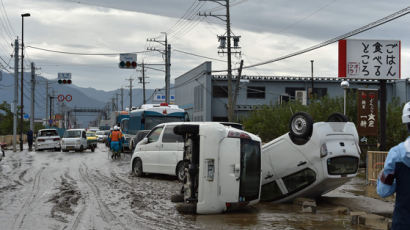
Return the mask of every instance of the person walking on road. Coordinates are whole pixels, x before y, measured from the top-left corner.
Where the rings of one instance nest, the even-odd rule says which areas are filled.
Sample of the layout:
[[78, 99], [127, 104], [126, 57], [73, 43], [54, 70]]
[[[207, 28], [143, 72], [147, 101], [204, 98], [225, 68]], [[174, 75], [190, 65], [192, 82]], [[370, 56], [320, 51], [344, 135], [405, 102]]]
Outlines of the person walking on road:
[[32, 151], [33, 139], [33, 132], [32, 130], [28, 130], [27, 135], [28, 147], [29, 145], [29, 151]]
[[[384, 168], [381, 172], [377, 181], [377, 193], [382, 197], [386, 197], [396, 193], [396, 198], [392, 221], [392, 230], [406, 230], [410, 229], [410, 136], [405, 141], [390, 149], [384, 164]], [[407, 127], [409, 134], [410, 134], [410, 102], [407, 102], [403, 108], [402, 121]]]
[[113, 152], [112, 158], [117, 158], [121, 150], [121, 143], [123, 139], [123, 135], [118, 126], [115, 126], [114, 129], [110, 135], [111, 146], [110, 144], [111, 149]]

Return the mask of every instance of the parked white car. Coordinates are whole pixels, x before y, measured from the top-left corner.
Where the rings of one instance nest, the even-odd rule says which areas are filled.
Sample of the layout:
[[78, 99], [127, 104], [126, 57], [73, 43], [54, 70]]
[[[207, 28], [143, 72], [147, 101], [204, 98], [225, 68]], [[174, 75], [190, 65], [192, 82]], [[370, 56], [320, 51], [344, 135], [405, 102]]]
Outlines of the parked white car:
[[[132, 163], [137, 158], [141, 160], [143, 171], [145, 173], [151, 173], [171, 175], [176, 175], [180, 181], [183, 181], [185, 176], [183, 161], [183, 152], [184, 140], [182, 136], [175, 134], [173, 130], [176, 125], [181, 123], [165, 123], [156, 126], [137, 144], [131, 160]], [[138, 174], [137, 169], [133, 163], [132, 168], [134, 173]]]
[[68, 129], [70, 130], [66, 130], [62, 139], [61, 146], [63, 152], [68, 152], [69, 150], [73, 150], [81, 152], [88, 148], [87, 140], [86, 131], [85, 129]]
[[36, 151], [40, 151], [48, 149], [52, 149], [58, 151], [60, 151], [61, 147], [61, 142], [60, 144], [61, 139], [56, 129], [42, 129], [38, 131], [35, 143], [35, 149]]
[[279, 137], [262, 146], [262, 168], [263, 176], [261, 200], [265, 201], [284, 202], [289, 201], [297, 197], [308, 197], [315, 198], [332, 190], [342, 185], [357, 174], [359, 162], [360, 152], [358, 134], [355, 125], [351, 122], [347, 122], [347, 118], [342, 115], [337, 113], [330, 116], [327, 122], [320, 122], [314, 123], [310, 115], [301, 112], [295, 114], [292, 118], [290, 124], [290, 132]]

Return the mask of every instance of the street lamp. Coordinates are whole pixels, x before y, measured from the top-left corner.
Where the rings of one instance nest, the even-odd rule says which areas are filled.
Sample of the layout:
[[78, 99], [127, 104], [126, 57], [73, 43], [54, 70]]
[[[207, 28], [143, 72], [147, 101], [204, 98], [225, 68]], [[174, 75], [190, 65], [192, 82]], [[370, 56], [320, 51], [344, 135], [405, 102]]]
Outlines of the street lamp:
[[349, 87], [349, 82], [345, 80], [343, 80], [340, 85], [342, 89], [343, 87], [344, 91], [344, 115], [346, 115], [346, 104], [347, 90]]
[[23, 107], [24, 109], [23, 100], [24, 96], [23, 91], [23, 85], [24, 63], [24, 22], [24, 17], [28, 17], [31, 15], [28, 13], [23, 13], [25, 14], [21, 14], [22, 20], [22, 40], [21, 59], [21, 107], [20, 116], [21, 114], [20, 123], [20, 129], [21, 127], [20, 134], [20, 151], [23, 151]]

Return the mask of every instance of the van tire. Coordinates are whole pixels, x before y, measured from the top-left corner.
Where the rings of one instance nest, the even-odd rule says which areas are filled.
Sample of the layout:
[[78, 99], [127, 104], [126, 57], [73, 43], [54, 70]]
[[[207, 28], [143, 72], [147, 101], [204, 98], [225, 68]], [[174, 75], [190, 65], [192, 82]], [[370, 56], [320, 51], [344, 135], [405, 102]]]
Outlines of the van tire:
[[196, 204], [190, 203], [180, 203], [176, 205], [176, 208], [179, 213], [184, 214], [196, 214]]
[[188, 133], [192, 134], [196, 134], [196, 136], [199, 132], [199, 125], [189, 125], [185, 124], [183, 125], [178, 125], [174, 127], [174, 132], [175, 134], [184, 136]]
[[310, 138], [312, 134], [313, 130], [313, 119], [308, 113], [304, 112], [298, 112], [293, 115], [290, 120], [289, 125], [289, 135], [293, 142], [294, 143], [298, 145], [302, 145], [306, 143]]
[[83, 152], [84, 150], [83, 144], [82, 146], [81, 144], [79, 151], [79, 152]]
[[178, 179], [180, 182], [184, 182], [185, 178], [186, 178], [185, 169], [185, 165], [183, 161], [182, 161], [178, 163], [176, 169], [176, 175]]
[[341, 113], [333, 113], [328, 117], [327, 122], [347, 122], [349, 121], [348, 117]]
[[132, 170], [134, 175], [138, 177], [142, 177], [143, 175], [142, 161], [138, 158], [133, 161], [133, 165]]
[[171, 202], [176, 203], [180, 203], [184, 202], [184, 195], [182, 194], [175, 194], [171, 196]]

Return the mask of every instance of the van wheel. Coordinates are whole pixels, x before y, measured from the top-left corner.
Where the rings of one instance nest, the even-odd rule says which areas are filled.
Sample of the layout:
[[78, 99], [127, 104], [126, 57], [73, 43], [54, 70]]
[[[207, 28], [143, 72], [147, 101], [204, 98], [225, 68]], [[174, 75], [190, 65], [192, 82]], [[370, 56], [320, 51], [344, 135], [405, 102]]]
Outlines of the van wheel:
[[186, 176], [185, 175], [185, 168], [184, 161], [183, 163], [182, 161], [178, 163], [176, 169], [176, 173], [177, 177], [180, 182], [183, 182]]
[[84, 150], [84, 148], [81, 144], [79, 151], [79, 152], [83, 152]]
[[177, 204], [176, 208], [179, 213], [184, 214], [196, 214], [196, 204], [190, 203], [179, 203], [181, 204]]
[[184, 195], [182, 194], [175, 194], [171, 196], [171, 202], [175, 203], [179, 203], [184, 202]]
[[291, 118], [289, 126], [290, 132], [291, 135], [295, 137], [301, 138], [305, 138], [306, 139], [310, 137], [312, 133], [313, 129], [313, 120], [311, 116], [307, 113], [303, 112], [299, 112], [294, 114]]
[[343, 114], [339, 113], [333, 113], [328, 117], [327, 122], [347, 122], [349, 121], [348, 117]]
[[142, 163], [140, 159], [135, 159], [133, 163], [133, 169], [132, 167], [133, 172], [137, 177], [141, 177], [143, 176], [143, 172]]
[[91, 148], [92, 153], [93, 152], [95, 151], [95, 147], [93, 145]]

